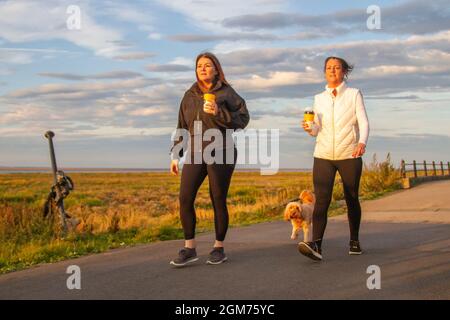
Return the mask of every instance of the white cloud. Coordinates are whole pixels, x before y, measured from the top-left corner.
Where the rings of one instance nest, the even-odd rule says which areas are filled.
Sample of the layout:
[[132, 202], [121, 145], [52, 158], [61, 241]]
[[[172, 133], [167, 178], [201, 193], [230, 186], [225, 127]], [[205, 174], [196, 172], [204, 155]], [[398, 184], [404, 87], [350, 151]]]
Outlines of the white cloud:
[[113, 58], [117, 60], [141, 60], [149, 58], [156, 56], [156, 54], [151, 52], [128, 52], [123, 54], [114, 56]]
[[[176, 123], [179, 103], [184, 91], [184, 86], [163, 82], [156, 79], [137, 78], [120, 81], [108, 82], [86, 82], [69, 85], [53, 83], [11, 91], [7, 94], [0, 97], [0, 122], [2, 126], [0, 133], [9, 137], [14, 136], [29, 137], [36, 136], [50, 128], [68, 133], [71, 137], [92, 135], [93, 136], [114, 137], [145, 134], [150, 135], [162, 135], [169, 126], [173, 129]], [[118, 75], [114, 72], [102, 75]]]
[[0, 62], [4, 64], [28, 64], [32, 62], [33, 61], [32, 57], [34, 55], [29, 53], [23, 52], [17, 52], [9, 50], [0, 50]]
[[153, 32], [154, 33], [150, 33], [148, 36], [148, 39], [153, 40], [158, 40], [162, 39], [163, 35], [162, 34]]
[[360, 77], [365, 77], [369, 76], [374, 77], [383, 77], [392, 75], [417, 74], [431, 73], [450, 72], [450, 65], [428, 66], [412, 66], [390, 65], [381, 65], [375, 67], [365, 68], [361, 73]]
[[160, 65], [156, 64], [152, 64], [147, 66], [146, 67], [147, 70], [153, 72], [163, 72], [167, 73], [182, 72], [186, 72], [191, 70], [191, 68], [181, 64], [174, 64], [170, 63], [172, 64], [164, 64]]
[[13, 110], [3, 113], [5, 114], [0, 114], [0, 124], [6, 125], [10, 125], [19, 123], [25, 120], [35, 119], [40, 118], [41, 109], [37, 107], [32, 105], [24, 105]]
[[[256, 47], [256, 44], [248, 41], [244, 41], [232, 42], [225, 41], [218, 44], [214, 46], [214, 47], [211, 52], [216, 53], [225, 54], [235, 52], [243, 50], [248, 50], [252, 49]], [[261, 45], [261, 47], [266, 47], [262, 45]]]
[[23, 1], [8, 1], [0, 2], [0, 14], [2, 18], [0, 21], [0, 37], [9, 42], [18, 43], [46, 40], [65, 40], [87, 49], [93, 50], [97, 55], [111, 57], [120, 53], [122, 49], [116, 42], [121, 40], [123, 36], [120, 31], [114, 29], [109, 26], [103, 26], [96, 22], [94, 18], [88, 1], [77, 1], [81, 11], [81, 30], [68, 30], [66, 23], [69, 16], [66, 12], [68, 6], [73, 5], [73, 1], [67, 0], [60, 1], [52, 0], [41, 2], [29, 0]]
[[97, 10], [99, 10], [99, 15], [106, 15], [114, 19], [132, 23], [137, 25], [138, 29], [144, 31], [153, 31], [154, 17], [153, 19], [151, 8], [146, 6], [145, 2], [133, 3], [133, 6], [123, 2], [104, 0], [98, 5]]
[[76, 80], [99, 79], [121, 79], [140, 78], [144, 76], [139, 73], [131, 71], [123, 70], [118, 70], [116, 71], [111, 71], [97, 74], [89, 75], [84, 75], [68, 73], [64, 73], [44, 72], [38, 73], [39, 76], [54, 78], [68, 80]]
[[241, 12], [257, 14], [269, 11], [280, 11], [284, 6], [287, 1], [277, 0], [249, 0], [245, 1], [239, 0], [230, 0], [226, 1], [220, 0], [201, 1], [193, 0], [174, 0], [172, 1], [158, 0], [161, 5], [166, 6], [175, 11], [180, 12], [188, 17], [191, 23], [204, 29], [210, 32], [222, 32], [228, 30], [219, 24], [224, 18], [235, 16], [237, 12]]
[[242, 90], [251, 91], [255, 91], [289, 85], [289, 86], [302, 84], [309, 83], [318, 83], [322, 82], [322, 77], [320, 77], [315, 73], [289, 72], [271, 72], [267, 77], [263, 77], [258, 75], [252, 75], [251, 77], [242, 79], [235, 80], [234, 83], [237, 86]]
[[186, 57], [175, 57], [174, 59], [170, 61], [171, 64], [175, 64], [184, 65], [189, 67], [193, 67], [195, 63], [195, 57], [190, 58]]
[[108, 92], [118, 90], [132, 89], [140, 87], [144, 87], [152, 84], [154, 81], [149, 79], [141, 78], [134, 79], [130, 79], [114, 82], [98, 82], [74, 84], [70, 85], [66, 84], [46, 84], [33, 88], [15, 90], [4, 96], [7, 98], [28, 98], [35, 99], [44, 96], [47, 98], [62, 99], [60, 98], [68, 99], [72, 98], [77, 99], [85, 98], [92, 94], [93, 96], [102, 92]]
[[[337, 34], [343, 35], [351, 32], [367, 32], [364, 16], [366, 9], [364, 4], [359, 8], [347, 8], [337, 11], [329, 13], [317, 13], [313, 15], [306, 15], [302, 12], [289, 11], [287, 12], [264, 12], [261, 14], [257, 14], [250, 12], [239, 12], [237, 16], [234, 16], [224, 20], [222, 24], [226, 27], [234, 29], [237, 28], [243, 30], [263, 30], [272, 29], [299, 28], [308, 33], [299, 35], [301, 39], [311, 37], [320, 37], [323, 30]], [[421, 0], [411, 0], [390, 6], [384, 5], [381, 10], [382, 22], [382, 28], [376, 31], [380, 33], [401, 34], [427, 34], [449, 29], [450, 27], [450, 10], [448, 10], [448, 0], [436, 0], [428, 3]]]
[[141, 108], [139, 109], [134, 110], [128, 113], [131, 115], [134, 116], [149, 116], [166, 112], [168, 110], [165, 110], [161, 108]]
[[[89, 135], [100, 137], [115, 138], [121, 138], [129, 136], [162, 136], [171, 134], [174, 129], [173, 127], [143, 128], [139, 128], [121, 127], [123, 128], [112, 126], [103, 126], [91, 131], [89, 131]], [[74, 137], [78, 136], [76, 134]]]
[[[341, 56], [356, 67], [350, 77], [350, 81], [354, 81], [358, 87], [363, 87], [366, 93], [375, 94], [399, 93], [406, 90], [422, 88], [426, 86], [440, 90], [448, 87], [448, 74], [450, 67], [450, 31], [445, 31], [433, 35], [419, 36], [414, 36], [404, 39], [397, 39], [343, 42], [303, 47], [279, 48], [268, 47], [239, 50], [217, 55], [223, 64], [226, 75], [231, 74], [234, 84], [239, 84], [239, 88], [250, 93], [260, 87], [260, 93], [267, 97], [302, 97], [311, 96], [320, 88], [317, 84], [324, 81], [323, 76], [323, 63], [325, 58], [330, 55]], [[290, 81], [285, 82], [281, 79], [277, 79], [276, 75], [285, 72], [299, 72], [305, 74], [300, 82], [299, 77], [291, 74]]]

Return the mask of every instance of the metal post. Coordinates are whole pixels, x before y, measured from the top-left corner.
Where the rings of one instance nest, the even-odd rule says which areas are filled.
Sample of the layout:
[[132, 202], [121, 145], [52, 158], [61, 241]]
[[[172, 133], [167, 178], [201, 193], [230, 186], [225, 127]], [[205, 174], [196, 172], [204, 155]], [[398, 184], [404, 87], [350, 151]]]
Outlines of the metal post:
[[50, 154], [52, 170], [54, 179], [54, 184], [57, 184], [57, 167], [54, 149], [53, 140], [52, 140], [55, 135], [52, 131], [49, 131], [45, 133], [45, 137], [48, 139], [49, 143]]
[[417, 178], [417, 167], [416, 162], [414, 159], [413, 163], [414, 177]]
[[[60, 190], [58, 187], [57, 167], [55, 154], [54, 149], [53, 142], [52, 140], [55, 135], [52, 131], [46, 131], [45, 136], [49, 141], [50, 155], [52, 168], [54, 179], [55, 191], [57, 194], [57, 199], [61, 198]], [[57, 205], [59, 213], [60, 213], [62, 228], [63, 235], [65, 235], [67, 232], [66, 213], [65, 213], [63, 201], [58, 201]]]

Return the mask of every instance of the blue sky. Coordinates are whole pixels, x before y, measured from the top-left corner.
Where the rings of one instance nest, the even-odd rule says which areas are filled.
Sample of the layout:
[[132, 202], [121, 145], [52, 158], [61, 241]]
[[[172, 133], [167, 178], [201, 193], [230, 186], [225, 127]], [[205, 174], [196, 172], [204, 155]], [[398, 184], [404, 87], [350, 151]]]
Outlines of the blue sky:
[[[322, 64], [327, 55], [340, 55], [356, 66], [348, 85], [362, 89], [371, 128], [365, 161], [369, 161], [374, 153], [382, 160], [389, 151], [396, 164], [402, 159], [450, 161], [450, 1], [317, 1], [252, 0], [212, 1], [179, 0], [171, 1], [45, 1], [0, 1], [0, 166], [47, 166], [49, 161], [44, 132], [51, 129], [57, 134], [56, 143], [59, 163], [63, 166], [78, 167], [122, 167], [163, 168], [169, 165], [170, 134], [176, 125], [179, 101], [194, 80], [194, 59], [199, 52], [208, 50], [217, 54], [222, 63], [227, 78], [246, 101], [252, 119], [248, 128], [269, 128], [280, 129], [281, 168], [311, 168], [314, 140], [302, 132], [298, 125], [304, 108], [312, 104], [314, 94], [319, 93], [324, 87]], [[366, 23], [369, 16], [366, 11], [369, 5], [378, 5], [381, 13], [381, 30], [368, 30]], [[70, 15], [66, 11], [69, 5], [79, 6], [81, 15], [81, 30], [68, 30], [66, 23]]]

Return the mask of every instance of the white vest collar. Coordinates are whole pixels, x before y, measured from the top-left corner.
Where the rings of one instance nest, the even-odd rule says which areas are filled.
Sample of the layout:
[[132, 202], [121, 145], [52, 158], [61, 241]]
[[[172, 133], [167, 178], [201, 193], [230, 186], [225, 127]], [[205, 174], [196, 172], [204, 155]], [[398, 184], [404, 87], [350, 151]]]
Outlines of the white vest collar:
[[325, 90], [333, 97], [334, 97], [332, 93], [335, 88], [337, 91], [337, 96], [341, 95], [345, 90], [347, 88], [346, 83], [344, 80], [338, 87], [334, 88], [329, 88], [327, 84], [325, 87]]

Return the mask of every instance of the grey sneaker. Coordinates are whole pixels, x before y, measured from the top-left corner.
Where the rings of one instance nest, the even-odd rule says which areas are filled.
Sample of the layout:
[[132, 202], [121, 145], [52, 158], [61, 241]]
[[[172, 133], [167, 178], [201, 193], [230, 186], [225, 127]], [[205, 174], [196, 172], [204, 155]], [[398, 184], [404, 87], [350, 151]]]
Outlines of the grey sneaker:
[[321, 261], [322, 259], [321, 248], [319, 248], [316, 242], [300, 242], [298, 245], [298, 251], [309, 258], [317, 261]]
[[170, 262], [170, 264], [175, 266], [178, 267], [182, 267], [190, 263], [197, 261], [198, 259], [195, 248], [187, 248], [185, 247], [179, 251], [178, 257]]
[[362, 253], [362, 252], [359, 241], [353, 240], [351, 240], [349, 244], [350, 245], [349, 254], [350, 255], [361, 255]]
[[227, 259], [227, 258], [224, 252], [224, 248], [222, 247], [215, 247], [210, 253], [208, 260], [205, 262], [208, 264], [215, 265], [220, 264], [226, 261]]

